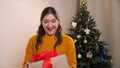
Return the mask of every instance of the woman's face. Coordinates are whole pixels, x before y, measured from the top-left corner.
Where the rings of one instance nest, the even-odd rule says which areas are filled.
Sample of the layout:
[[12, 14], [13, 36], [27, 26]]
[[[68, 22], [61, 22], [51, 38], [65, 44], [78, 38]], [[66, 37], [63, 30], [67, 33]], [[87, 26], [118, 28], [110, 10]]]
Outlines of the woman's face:
[[59, 22], [53, 14], [48, 14], [43, 18], [42, 23], [42, 24], [46, 34], [51, 35], [55, 35], [56, 32], [59, 24]]

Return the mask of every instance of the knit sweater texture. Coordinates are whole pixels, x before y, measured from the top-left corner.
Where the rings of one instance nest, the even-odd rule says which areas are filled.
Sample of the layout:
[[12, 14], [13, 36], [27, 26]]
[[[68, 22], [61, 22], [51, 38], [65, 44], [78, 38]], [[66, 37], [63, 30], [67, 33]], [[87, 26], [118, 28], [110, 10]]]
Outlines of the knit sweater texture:
[[[23, 68], [24, 68], [24, 64], [27, 62], [32, 62], [32, 56], [36, 54], [40, 54], [45, 51], [49, 51], [50, 52], [54, 50], [54, 45], [56, 41], [56, 37], [54, 36], [50, 36], [46, 34], [45, 34], [42, 39], [42, 43], [39, 45], [37, 53], [36, 52], [36, 46], [35, 48], [36, 43], [37, 35], [32, 36], [29, 40], [26, 48], [25, 58], [24, 59]], [[64, 53], [67, 57], [67, 58], [69, 65], [70, 68], [76, 68], [77, 63], [76, 62], [76, 53], [75, 46], [73, 40], [70, 36], [63, 34], [62, 35], [62, 43], [56, 47], [56, 51], [58, 52], [58, 55], [63, 55]]]

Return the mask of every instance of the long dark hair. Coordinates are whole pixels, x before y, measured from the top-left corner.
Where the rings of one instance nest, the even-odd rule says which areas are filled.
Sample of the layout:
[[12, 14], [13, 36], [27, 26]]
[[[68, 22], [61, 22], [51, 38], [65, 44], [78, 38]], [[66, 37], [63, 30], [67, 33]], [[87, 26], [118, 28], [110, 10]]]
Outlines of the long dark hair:
[[[53, 14], [58, 21], [60, 21], [60, 20], [56, 11], [53, 7], [46, 7], [42, 12], [40, 20], [41, 24], [42, 22], [42, 21], [45, 16], [45, 15], [49, 14]], [[38, 34], [37, 38], [36, 47], [37, 52], [38, 50], [38, 46], [42, 43], [42, 39], [45, 34], [45, 31], [42, 24], [39, 25], [41, 26], [39, 26], [37, 34]], [[56, 49], [56, 46], [60, 44], [61, 44], [62, 41], [61, 30], [62, 32], [61, 25], [59, 24], [56, 32], [55, 35], [57, 38], [57, 40], [55, 44], [54, 45], [54, 49]]]

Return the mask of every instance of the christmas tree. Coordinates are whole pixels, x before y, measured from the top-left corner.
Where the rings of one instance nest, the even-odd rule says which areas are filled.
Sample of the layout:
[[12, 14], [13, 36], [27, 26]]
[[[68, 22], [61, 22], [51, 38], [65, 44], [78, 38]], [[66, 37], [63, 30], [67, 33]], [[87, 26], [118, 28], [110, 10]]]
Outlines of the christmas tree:
[[101, 33], [99, 29], [97, 28], [96, 23], [94, 19], [90, 14], [90, 13], [87, 9], [86, 3], [88, 2], [84, 0], [82, 0], [80, 6], [80, 7], [75, 17], [73, 18], [72, 27], [70, 30], [71, 32], [70, 36], [74, 39], [74, 41], [76, 48], [77, 64], [77, 68], [112, 68], [112, 56], [108, 55], [108, 51], [109, 51], [107, 47], [108, 43], [107, 45], [105, 41], [101, 41], [99, 40]]

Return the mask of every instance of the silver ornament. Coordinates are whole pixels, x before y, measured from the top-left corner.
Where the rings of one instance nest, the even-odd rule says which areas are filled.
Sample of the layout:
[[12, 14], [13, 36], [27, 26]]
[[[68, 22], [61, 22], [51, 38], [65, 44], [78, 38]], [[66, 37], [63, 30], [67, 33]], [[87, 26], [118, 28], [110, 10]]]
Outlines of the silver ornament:
[[77, 57], [80, 59], [82, 57], [80, 53], [79, 53]]

